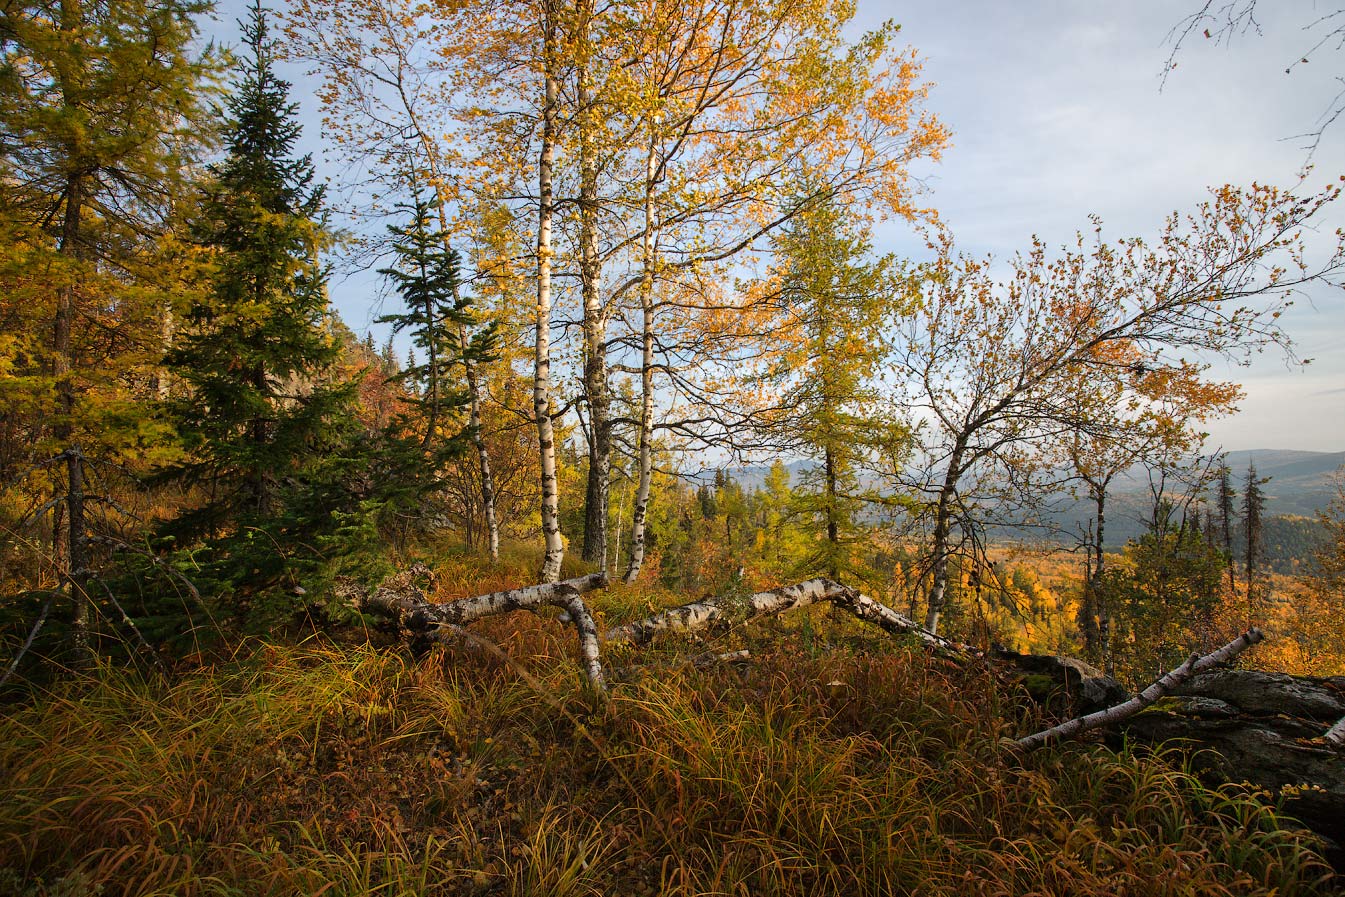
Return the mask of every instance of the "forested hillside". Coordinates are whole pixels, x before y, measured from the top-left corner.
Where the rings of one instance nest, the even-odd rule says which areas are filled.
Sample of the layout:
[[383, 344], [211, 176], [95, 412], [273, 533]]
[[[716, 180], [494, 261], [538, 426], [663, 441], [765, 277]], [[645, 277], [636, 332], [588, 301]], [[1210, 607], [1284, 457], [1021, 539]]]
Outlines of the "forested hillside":
[[[1341, 176], [1320, 166], [1290, 184], [1222, 184], [1134, 236], [1085, 217], [1064, 246], [1029, 237], [1008, 257], [964, 250], [928, 179], [953, 141], [921, 62], [893, 22], [861, 32], [843, 0], [303, 0], [247, 7], [236, 47], [214, 42], [208, 0], [40, 0], [0, 8], [0, 830], [0, 894], [858, 894], [1328, 894], [1334, 844], [1295, 825], [1297, 791], [1223, 786], [1179, 753], [1116, 742], [1057, 743], [1117, 724], [1207, 670], [1234, 665], [1310, 677], [1345, 677], [1345, 453], [1222, 452], [1206, 442], [1206, 426], [1235, 412], [1245, 390], [1220, 374], [1260, 352], [1295, 357], [1284, 315], [1296, 298], [1342, 288]], [[336, 314], [332, 283], [353, 269], [372, 279], [368, 330]], [[1344, 739], [1327, 699], [1307, 749], [1329, 766]], [[1017, 655], [1065, 655], [1051, 680]], [[1084, 681], [1114, 697], [1085, 718]], [[886, 251], [896, 230], [918, 251]]]

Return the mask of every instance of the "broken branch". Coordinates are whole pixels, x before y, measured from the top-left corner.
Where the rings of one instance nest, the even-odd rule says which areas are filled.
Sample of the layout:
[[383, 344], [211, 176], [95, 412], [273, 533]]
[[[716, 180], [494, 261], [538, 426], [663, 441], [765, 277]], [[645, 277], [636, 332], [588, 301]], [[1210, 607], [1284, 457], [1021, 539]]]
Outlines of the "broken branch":
[[1026, 753], [1056, 742], [1076, 737], [1088, 731], [1115, 723], [1133, 716], [1194, 676], [1204, 671], [1233, 659], [1241, 653], [1264, 639], [1262, 631], [1254, 627], [1230, 643], [1203, 657], [1194, 654], [1180, 666], [1161, 677], [1128, 701], [1094, 713], [1072, 719], [1051, 728], [1019, 739], [1013, 743], [1014, 749]]
[[817, 578], [792, 585], [753, 594], [745, 597], [733, 596], [714, 597], [668, 609], [639, 621], [612, 628], [604, 634], [604, 641], [627, 641], [644, 646], [659, 632], [689, 632], [705, 629], [720, 623], [780, 614], [793, 609], [826, 601], [849, 612], [859, 619], [878, 626], [891, 634], [913, 634], [930, 647], [967, 654], [970, 650], [940, 636], [930, 633], [918, 624], [875, 600], [829, 579]]
[[439, 604], [432, 602], [414, 581], [422, 576], [432, 578], [432, 572], [423, 565], [416, 565], [406, 571], [391, 577], [371, 592], [347, 585], [346, 598], [357, 610], [392, 618], [415, 639], [436, 640], [445, 632], [458, 629], [482, 618], [522, 610], [534, 611], [545, 606], [559, 607], [564, 610], [578, 635], [585, 676], [592, 687], [600, 693], [605, 691], [605, 682], [601, 664], [597, 627], [582, 599], [581, 594], [606, 586], [607, 580], [604, 573], [591, 574], [555, 583], [547, 583], [470, 597]]

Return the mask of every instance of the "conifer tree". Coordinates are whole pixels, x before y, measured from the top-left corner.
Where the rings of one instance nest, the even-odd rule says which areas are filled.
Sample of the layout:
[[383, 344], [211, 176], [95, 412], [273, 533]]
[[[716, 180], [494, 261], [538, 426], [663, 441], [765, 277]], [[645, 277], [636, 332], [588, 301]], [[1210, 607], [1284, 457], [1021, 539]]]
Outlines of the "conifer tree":
[[777, 425], [794, 436], [795, 449], [819, 462], [817, 469], [803, 476], [803, 488], [795, 492], [797, 512], [818, 522], [823, 535], [797, 572], [801, 575], [821, 573], [840, 581], [855, 571], [853, 548], [860, 538], [859, 514], [865, 504], [859, 468], [874, 453], [889, 452], [902, 441], [904, 430], [883, 410], [874, 377], [885, 351], [882, 335], [884, 327], [901, 308], [901, 300], [888, 258], [872, 259], [868, 236], [834, 200], [806, 207], [776, 240], [780, 299], [799, 326], [794, 350], [783, 354], [775, 375], [787, 384], [781, 404], [787, 411]]
[[257, 2], [242, 25], [248, 54], [239, 83], [227, 103], [226, 158], [212, 166], [194, 235], [215, 261], [207, 296], [190, 310], [190, 329], [169, 356], [169, 364], [190, 390], [179, 406], [188, 445], [194, 456], [182, 473], [211, 486], [213, 500], [195, 516], [206, 531], [241, 515], [266, 515], [276, 510], [280, 484], [334, 438], [333, 427], [346, 415], [351, 390], [323, 382], [340, 349], [330, 331], [324, 271], [317, 256], [328, 238], [322, 219], [323, 188], [315, 185], [311, 158], [291, 155], [300, 134], [296, 105], [288, 100], [289, 85], [274, 73], [274, 41], [268, 34], [265, 9]]
[[139, 459], [152, 451], [143, 438], [150, 425], [125, 411], [157, 352], [165, 295], [174, 278], [167, 270], [161, 239], [196, 158], [209, 138], [200, 103], [219, 65], [213, 49], [199, 47], [196, 20], [211, 4], [197, 0], [122, 0], [114, 4], [63, 0], [49, 3], [9, 3], [0, 8], [0, 225], [4, 229], [5, 275], [0, 287], [7, 295], [22, 282], [21, 303], [48, 319], [50, 340], [32, 339], [33, 329], [0, 350], [0, 368], [10, 375], [6, 405], [37, 412], [31, 450], [62, 463], [38, 465], [50, 474], [50, 506], [55, 509], [51, 551], [72, 607], [74, 643], [81, 660], [90, 654], [88, 586], [95, 566], [90, 465]]
[[242, 27], [246, 51], [241, 74], [226, 107], [225, 158], [212, 166], [193, 234], [212, 259], [208, 291], [189, 311], [187, 331], [167, 359], [186, 391], [176, 402], [177, 417], [190, 458], [173, 473], [208, 488], [209, 500], [174, 523], [178, 537], [212, 536], [223, 587], [256, 592], [296, 577], [291, 548], [308, 545], [335, 522], [333, 511], [349, 507], [358, 499], [338, 483], [341, 454], [353, 425], [353, 383], [335, 383], [332, 368], [340, 353], [325, 289], [326, 272], [318, 258], [329, 237], [322, 218], [323, 188], [315, 184], [312, 159], [293, 155], [300, 132], [288, 85], [274, 71], [275, 42], [268, 32], [266, 9], [256, 1]]
[[460, 453], [470, 432], [453, 424], [470, 402], [466, 391], [454, 383], [454, 369], [470, 361], [483, 362], [490, 360], [495, 340], [494, 328], [479, 329], [465, 345], [461, 335], [476, 324], [470, 301], [460, 291], [458, 252], [449, 248], [445, 233], [434, 226], [435, 214], [430, 201], [417, 195], [409, 209], [412, 221], [404, 226], [390, 226], [398, 263], [379, 272], [389, 277], [406, 305], [406, 312], [382, 316], [379, 323], [391, 323], [394, 333], [409, 330], [422, 362], [413, 353], [406, 367], [392, 378], [407, 385], [410, 396], [404, 400], [415, 409], [415, 419], [402, 422], [418, 430], [420, 451], [436, 465]]
[[1232, 525], [1236, 493], [1232, 485], [1232, 472], [1224, 458], [1220, 464], [1217, 492], [1221, 545], [1227, 567], [1230, 593], [1236, 593], [1236, 585], [1233, 548]]
[[1254, 462], [1249, 462], [1243, 497], [1242, 506], [1244, 517], [1244, 532], [1245, 542], [1244, 551], [1247, 603], [1249, 617], [1254, 617], [1257, 610], [1257, 576], [1260, 559], [1262, 534], [1262, 519], [1264, 507], [1264, 494], [1261, 488], [1267, 480], [1258, 477]]

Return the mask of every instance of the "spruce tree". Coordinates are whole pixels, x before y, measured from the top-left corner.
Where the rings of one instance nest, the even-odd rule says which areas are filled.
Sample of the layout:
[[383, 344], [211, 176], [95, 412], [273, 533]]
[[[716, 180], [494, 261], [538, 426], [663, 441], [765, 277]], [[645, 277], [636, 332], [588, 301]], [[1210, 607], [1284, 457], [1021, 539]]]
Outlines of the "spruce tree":
[[212, 536], [221, 578], [232, 589], [251, 593], [297, 578], [295, 561], [334, 520], [333, 512], [351, 505], [350, 491], [339, 484], [341, 453], [353, 424], [354, 385], [335, 383], [332, 368], [341, 353], [325, 290], [326, 272], [318, 258], [329, 239], [322, 212], [323, 188], [315, 183], [311, 157], [293, 154], [301, 130], [287, 84], [274, 71], [275, 41], [269, 34], [265, 9], [256, 1], [242, 26], [246, 52], [240, 76], [226, 106], [223, 159], [211, 166], [193, 235], [214, 261], [208, 291], [190, 310], [187, 331], [167, 359], [186, 392], [176, 403], [177, 417], [190, 457], [175, 473], [207, 488], [208, 501], [179, 519], [173, 528], [178, 537]]
[[399, 420], [401, 426], [418, 436], [419, 451], [436, 464], [461, 454], [471, 433], [457, 424], [470, 399], [467, 392], [455, 382], [455, 369], [469, 361], [489, 361], [496, 340], [493, 328], [479, 329], [465, 345], [463, 335], [476, 324], [470, 301], [460, 289], [458, 252], [448, 247], [446, 234], [434, 226], [435, 211], [430, 202], [417, 194], [409, 208], [411, 220], [405, 225], [388, 228], [394, 238], [395, 265], [379, 271], [390, 278], [406, 306], [406, 311], [381, 317], [379, 323], [391, 323], [394, 334], [408, 330], [417, 353], [410, 355], [406, 367], [391, 377], [407, 386], [409, 395], [404, 399], [413, 412]]
[[1245, 546], [1244, 557], [1247, 582], [1246, 586], [1249, 623], [1254, 623], [1257, 610], [1257, 581], [1262, 535], [1262, 519], [1264, 507], [1264, 494], [1261, 488], [1267, 480], [1258, 477], [1254, 463], [1249, 463], [1243, 497], [1244, 527]]
[[1219, 473], [1217, 500], [1220, 520], [1221, 545], [1227, 567], [1230, 593], [1235, 594], [1236, 590], [1232, 527], [1236, 494], [1232, 484], [1232, 473], [1225, 459], [1221, 459]]

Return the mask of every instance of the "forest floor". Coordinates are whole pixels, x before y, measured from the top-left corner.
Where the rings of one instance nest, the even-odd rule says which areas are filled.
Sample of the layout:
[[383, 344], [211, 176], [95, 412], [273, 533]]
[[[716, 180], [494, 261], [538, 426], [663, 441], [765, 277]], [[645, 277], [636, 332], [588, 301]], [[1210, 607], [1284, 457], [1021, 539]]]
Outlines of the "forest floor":
[[[1286, 825], [1262, 796], [1232, 785], [1212, 790], [1182, 766], [1178, 755], [1073, 745], [1016, 759], [1002, 751], [1001, 738], [1034, 730], [1044, 721], [1036, 705], [981, 664], [955, 665], [816, 607], [693, 644], [671, 636], [647, 649], [610, 651], [613, 690], [605, 703], [587, 693], [579, 675], [572, 629], [530, 613], [482, 621], [472, 629], [501, 653], [469, 641], [415, 658], [386, 635], [348, 632], [244, 644], [232, 653], [182, 667], [172, 682], [111, 666], [0, 711], [0, 895], [654, 895], [1215, 895], [1328, 894], [1337, 889], [1310, 836]], [[642, 589], [616, 587], [590, 596], [595, 611], [613, 623], [686, 599]], [[464, 568], [441, 578], [443, 598], [519, 584], [528, 578], [522, 563], [479, 576]], [[744, 648], [750, 660], [697, 667], [687, 657]]]

